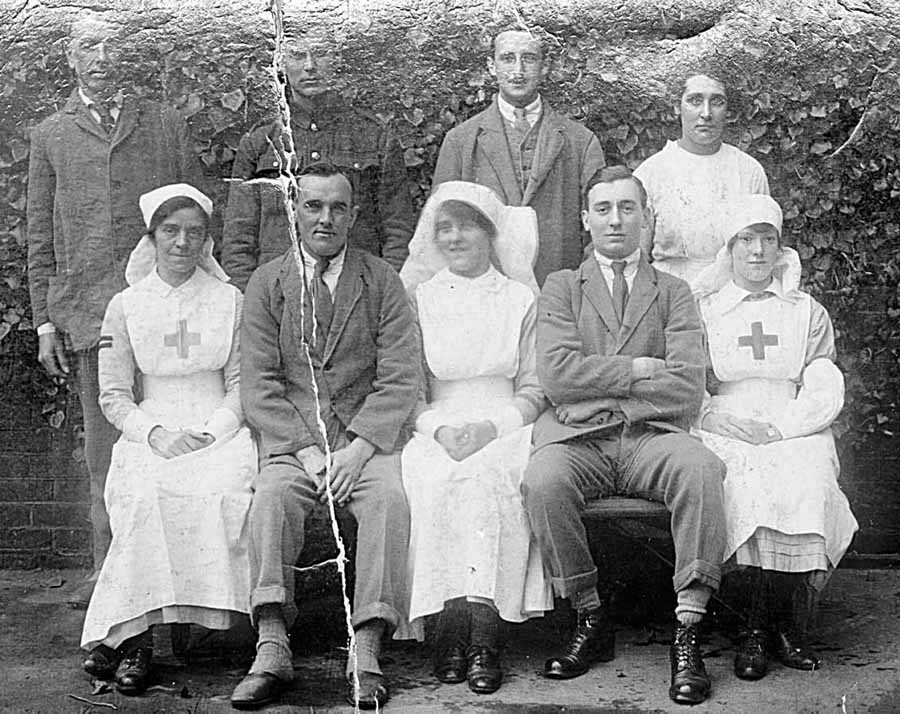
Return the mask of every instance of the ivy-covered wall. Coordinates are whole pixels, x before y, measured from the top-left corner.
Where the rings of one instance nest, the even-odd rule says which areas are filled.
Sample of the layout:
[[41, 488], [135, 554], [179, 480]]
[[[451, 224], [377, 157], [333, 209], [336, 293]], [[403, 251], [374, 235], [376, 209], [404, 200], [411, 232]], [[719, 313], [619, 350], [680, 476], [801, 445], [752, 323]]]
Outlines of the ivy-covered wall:
[[[311, 25], [328, 29], [340, 49], [339, 82], [343, 93], [397, 124], [405, 148], [411, 191], [420, 203], [426, 195], [440, 143], [446, 130], [486, 106], [494, 89], [484, 61], [496, 30], [522, 24], [542, 36], [554, 62], [544, 95], [556, 107], [588, 125], [599, 136], [610, 161], [635, 165], [679, 133], [672, 98], [686, 73], [705, 69], [724, 77], [732, 90], [729, 140], [758, 158], [766, 169], [774, 195], [786, 210], [785, 235], [804, 258], [806, 287], [829, 309], [838, 332], [839, 362], [847, 381], [846, 407], [836, 427], [844, 470], [842, 481], [862, 526], [854, 547], [862, 552], [900, 552], [900, 487], [895, 476], [900, 465], [898, 393], [900, 348], [900, 217], [897, 213], [900, 80], [895, 64], [900, 46], [900, 5], [876, 0], [758, 0], [673, 2], [669, 0], [392, 0], [284, 0], [289, 35]], [[223, 202], [233, 153], [242, 132], [276, 110], [277, 89], [271, 67], [275, 37], [267, 0], [145, 1], [138, 3], [84, 3], [113, 12], [132, 29], [127, 60], [133, 89], [171, 101], [187, 115], [214, 194]], [[5, 366], [2, 405], [27, 405], [29, 429], [69, 429], [78, 416], [36, 366], [24, 267], [28, 128], [58, 107], [72, 86], [62, 46], [73, 3], [47, 0], [0, 11], [0, 202], [6, 214], [0, 217], [0, 363]], [[18, 493], [0, 486], [0, 513]], [[0, 554], [22, 552], [0, 538]], [[58, 436], [54, 444], [78, 443]]]

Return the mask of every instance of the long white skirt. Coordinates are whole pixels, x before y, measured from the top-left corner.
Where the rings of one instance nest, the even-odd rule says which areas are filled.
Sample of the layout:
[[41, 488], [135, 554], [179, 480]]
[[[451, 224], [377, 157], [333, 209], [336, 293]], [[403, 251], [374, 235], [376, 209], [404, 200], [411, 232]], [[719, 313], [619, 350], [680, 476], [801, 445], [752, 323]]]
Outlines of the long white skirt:
[[114, 536], [87, 611], [82, 637], [82, 647], [91, 648], [102, 642], [113, 648], [152, 625], [163, 622], [190, 622], [214, 629], [228, 629], [249, 607], [249, 567], [246, 523], [251, 497], [250, 483], [257, 468], [257, 454], [248, 428], [243, 427], [230, 438], [216, 442], [206, 448], [181, 457], [166, 460], [153, 454], [146, 445], [121, 439], [115, 444], [104, 495]]
[[414, 621], [442, 610], [446, 600], [460, 597], [493, 603], [504, 621], [519, 622], [552, 609], [553, 601], [549, 580], [545, 578], [539, 549], [531, 534], [520, 491], [520, 486], [530, 450], [531, 430], [530, 424], [493, 441], [484, 448], [461, 462], [455, 462], [435, 440], [416, 433], [402, 452], [403, 481], [411, 511], [409, 566], [411, 588], [410, 621]]
[[723, 460], [728, 468], [723, 490], [727, 533], [725, 559], [737, 555], [738, 564], [753, 565], [774, 570], [799, 572], [836, 566], [845, 553], [858, 526], [847, 501], [837, 482], [839, 465], [830, 429], [815, 434], [759, 446], [704, 431], [697, 432], [705, 444]]

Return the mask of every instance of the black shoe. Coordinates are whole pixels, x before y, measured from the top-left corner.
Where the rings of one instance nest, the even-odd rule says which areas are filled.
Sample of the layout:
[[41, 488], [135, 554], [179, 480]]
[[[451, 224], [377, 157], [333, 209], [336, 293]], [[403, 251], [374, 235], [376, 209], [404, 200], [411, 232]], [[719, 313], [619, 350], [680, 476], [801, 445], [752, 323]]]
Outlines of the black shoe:
[[384, 675], [367, 672], [358, 673], [359, 688], [358, 692], [352, 677], [349, 682], [347, 701], [355, 707], [365, 710], [381, 710], [390, 699], [390, 694]]
[[615, 639], [614, 630], [602, 609], [598, 608], [579, 613], [577, 626], [563, 654], [547, 660], [543, 673], [545, 677], [556, 679], [568, 679], [584, 675], [589, 669], [591, 664], [596, 661], [608, 662], [614, 659]]
[[230, 702], [232, 707], [239, 710], [255, 710], [278, 699], [290, 683], [270, 673], [263, 673], [248, 673], [236, 687], [231, 695]]
[[500, 665], [499, 654], [497, 650], [486, 646], [478, 645], [472, 645], [466, 650], [467, 666], [467, 672], [466, 677], [470, 690], [479, 694], [489, 694], [498, 690], [502, 681], [502, 671]]
[[120, 661], [115, 674], [115, 682], [117, 690], [123, 694], [131, 696], [140, 694], [146, 690], [150, 673], [150, 665], [152, 657], [152, 648], [146, 647], [140, 647]]
[[764, 630], [752, 629], [743, 634], [734, 662], [734, 673], [738, 678], [746, 680], [758, 680], [765, 676], [768, 670], [768, 661], [766, 651], [767, 634]]
[[820, 661], [814, 654], [808, 651], [794, 645], [783, 631], [777, 631], [772, 638], [772, 651], [776, 658], [785, 666], [795, 669], [810, 671], [820, 668]]
[[105, 645], [101, 644], [94, 648], [90, 652], [84, 660], [82, 665], [85, 672], [95, 679], [110, 680], [114, 677], [122, 655], [117, 651]]
[[435, 653], [434, 662], [434, 675], [440, 682], [452, 684], [466, 681], [468, 664], [465, 649], [459, 646], [443, 647]]
[[670, 698], [675, 702], [681, 704], [695, 704], [703, 702], [709, 695], [711, 684], [703, 662], [699, 644], [699, 634], [697, 625], [686, 626], [679, 623], [676, 628], [670, 651], [671, 675]]

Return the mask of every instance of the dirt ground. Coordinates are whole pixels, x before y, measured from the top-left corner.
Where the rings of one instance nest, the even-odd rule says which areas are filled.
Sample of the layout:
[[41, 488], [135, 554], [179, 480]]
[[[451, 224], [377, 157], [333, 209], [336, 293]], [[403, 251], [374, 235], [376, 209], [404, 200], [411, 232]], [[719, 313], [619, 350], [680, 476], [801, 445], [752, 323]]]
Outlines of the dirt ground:
[[[104, 714], [111, 711], [132, 714], [210, 714], [231, 712], [228, 697], [253, 655], [250, 629], [212, 636], [201, 631], [156, 633], [156, 678], [148, 693], [133, 699], [111, 691], [92, 693], [92, 683], [80, 669], [79, 637], [83, 613], [66, 605], [67, 595], [84, 574], [77, 571], [0, 571], [0, 712], [20, 714]], [[728, 628], [717, 618], [704, 644], [706, 663], [713, 680], [713, 694], [707, 702], [692, 709], [698, 712], [885, 714], [900, 711], [900, 570], [846, 570], [836, 572], [815, 614], [809, 639], [823, 659], [823, 669], [809, 673], [792, 671], [775, 664], [766, 679], [754, 683], [737, 680], [731, 671], [734, 650]], [[673, 712], [686, 710], [667, 699], [669, 625], [663, 612], [660, 624], [643, 625], [632, 618], [618, 627], [617, 657], [612, 663], [597, 665], [586, 676], [566, 682], [551, 682], [537, 674], [545, 657], [563, 640], [564, 615], [557, 613], [510, 630], [504, 654], [505, 681], [495, 695], [476, 696], [463, 685], [439, 685], [430, 674], [427, 644], [390, 643], [383, 659], [394, 693], [387, 712], [457, 713], [472, 712], [506, 713]], [[297, 682], [281, 703], [263, 710], [272, 714], [351, 712], [344, 700], [342, 641], [337, 597], [326, 596], [313, 602], [292, 634]]]

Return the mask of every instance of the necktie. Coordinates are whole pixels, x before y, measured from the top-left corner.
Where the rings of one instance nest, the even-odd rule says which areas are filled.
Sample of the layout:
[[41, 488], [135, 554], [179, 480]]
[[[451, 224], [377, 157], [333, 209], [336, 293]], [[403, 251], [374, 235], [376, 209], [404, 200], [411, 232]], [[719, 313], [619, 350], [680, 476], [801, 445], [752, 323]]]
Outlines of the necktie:
[[528, 121], [525, 109], [520, 107], [514, 107], [514, 128], [521, 142], [528, 134], [531, 128], [531, 126]]
[[612, 296], [615, 313], [621, 326], [626, 306], [628, 298], [628, 289], [624, 274], [626, 263], [625, 261], [613, 261], [611, 265], [614, 273]]
[[107, 135], [110, 135], [115, 125], [115, 122], [109, 109], [106, 103], [98, 101], [92, 104], [99, 118], [101, 127]]
[[316, 320], [319, 331], [317, 335], [323, 346], [328, 334], [333, 316], [333, 309], [332, 298], [328, 287], [324, 280], [323, 276], [330, 264], [330, 259], [321, 257], [317, 259], [312, 284], [312, 289]]

